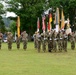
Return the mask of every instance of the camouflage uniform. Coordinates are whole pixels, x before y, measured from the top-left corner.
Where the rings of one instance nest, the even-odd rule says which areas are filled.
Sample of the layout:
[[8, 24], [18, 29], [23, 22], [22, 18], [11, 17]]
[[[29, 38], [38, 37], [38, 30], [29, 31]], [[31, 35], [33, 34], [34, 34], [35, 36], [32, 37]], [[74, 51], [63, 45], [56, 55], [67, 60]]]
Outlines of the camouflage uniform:
[[58, 47], [59, 51], [62, 51], [63, 47], [62, 42], [63, 42], [62, 33], [60, 30], [57, 35]]
[[27, 43], [28, 39], [27, 40], [28, 36], [28, 33], [27, 35], [26, 31], [25, 31], [21, 33], [21, 35], [23, 43], [23, 48], [25, 51], [27, 47]]
[[1, 45], [3, 37], [3, 35], [0, 31], [0, 48], [1, 50]]
[[76, 30], [75, 32], [75, 43], [76, 41]]
[[17, 36], [16, 41], [17, 49], [21, 48], [20, 47], [20, 39], [22, 38]]
[[46, 49], [47, 37], [46, 33], [42, 33], [41, 36], [42, 44], [42, 48], [45, 53]]
[[37, 48], [37, 36], [36, 38], [37, 32], [35, 32], [34, 36], [33, 34], [34, 42], [34, 48]]
[[13, 36], [14, 35], [10, 32], [7, 33], [7, 38], [8, 48], [9, 50], [13, 48], [12, 47]]
[[41, 36], [38, 32], [37, 35], [37, 47], [39, 53], [41, 49]]
[[66, 33], [65, 32], [64, 30], [63, 35], [63, 50], [67, 52], [67, 45], [68, 37]]
[[52, 35], [52, 31], [50, 32], [48, 32], [48, 52], [51, 52], [53, 49], [53, 44]]
[[57, 37], [56, 39], [57, 34], [55, 30], [52, 35], [53, 45], [53, 49], [56, 53], [57, 49]]
[[75, 48], [75, 37], [73, 32], [70, 36], [72, 37], [70, 38], [71, 44], [71, 49], [74, 50]]

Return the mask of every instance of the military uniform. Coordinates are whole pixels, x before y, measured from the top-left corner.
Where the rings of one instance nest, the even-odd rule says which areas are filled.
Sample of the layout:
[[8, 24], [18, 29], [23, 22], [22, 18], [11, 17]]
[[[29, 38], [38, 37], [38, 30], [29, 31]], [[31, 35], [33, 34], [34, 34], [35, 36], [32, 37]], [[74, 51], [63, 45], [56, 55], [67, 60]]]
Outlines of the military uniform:
[[7, 33], [7, 38], [8, 48], [9, 50], [13, 48], [12, 47], [13, 36], [14, 35], [10, 32]]
[[71, 44], [71, 49], [74, 50], [75, 48], [75, 37], [73, 32], [70, 36], [71, 36], [70, 40]]
[[66, 33], [65, 32], [64, 30], [63, 35], [63, 50], [67, 52], [67, 45], [68, 37]]
[[27, 47], [28, 35], [26, 32], [27, 31], [25, 31], [21, 33], [21, 35], [23, 43], [23, 49], [26, 50], [27, 48]]
[[60, 30], [57, 35], [57, 37], [58, 47], [59, 51], [62, 51], [63, 47], [62, 41], [63, 43], [62, 32]]
[[56, 53], [57, 49], [57, 36], [56, 38], [57, 34], [55, 30], [54, 30], [52, 35], [53, 45], [53, 49]]
[[41, 37], [40, 33], [37, 33], [37, 47], [39, 53], [41, 49]]
[[22, 38], [17, 36], [16, 41], [17, 49], [21, 48], [20, 47], [20, 39]]
[[34, 42], [34, 48], [37, 48], [37, 35], [36, 37], [37, 33], [36, 31], [34, 35], [33, 34]]
[[1, 45], [3, 37], [3, 35], [0, 31], [0, 48], [1, 50]]
[[53, 49], [53, 42], [52, 35], [53, 31], [49, 32], [48, 33], [48, 52], [51, 52]]
[[47, 37], [46, 33], [41, 33], [41, 37], [42, 43], [42, 48], [44, 52], [46, 51], [46, 47], [47, 41]]

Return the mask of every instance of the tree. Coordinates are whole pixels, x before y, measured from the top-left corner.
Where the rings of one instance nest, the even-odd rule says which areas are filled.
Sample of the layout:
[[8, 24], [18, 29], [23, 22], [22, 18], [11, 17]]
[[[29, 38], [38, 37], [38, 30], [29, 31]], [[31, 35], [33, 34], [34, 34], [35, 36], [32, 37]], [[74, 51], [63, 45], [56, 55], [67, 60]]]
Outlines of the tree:
[[16, 32], [17, 27], [16, 26], [16, 22], [15, 21], [11, 21], [11, 23], [9, 29], [13, 34]]
[[36, 31], [37, 26], [36, 28], [37, 24], [36, 26], [37, 22], [37, 17], [40, 17], [41, 20], [41, 15], [43, 11], [43, 6], [45, 2], [45, 0], [11, 0], [9, 1], [8, 2], [8, 3], [10, 7], [6, 10], [11, 11], [13, 11], [15, 13], [19, 16], [20, 16], [21, 26], [21, 31], [26, 30], [29, 34], [29, 31], [32, 35], [34, 32], [35, 31]]
[[2, 31], [4, 33], [6, 29], [5, 28], [4, 23], [2, 19], [2, 16], [1, 16], [4, 12], [3, 8], [3, 4], [0, 3], [0, 31]]
[[[52, 7], [55, 11], [58, 6], [60, 9], [60, 11], [63, 7], [65, 18], [66, 19], [67, 19], [69, 15], [71, 26], [74, 22], [74, 18], [76, 14], [75, 13], [76, 9], [75, 11], [76, 5], [76, 0], [63, 0], [65, 1], [61, 0], [8, 0], [7, 2], [9, 5], [7, 10], [10, 11], [14, 12], [15, 13], [19, 16], [20, 16], [21, 24], [21, 31], [25, 30], [29, 33], [32, 34], [36, 31], [37, 17], [40, 17], [40, 22], [42, 18], [41, 19], [41, 14], [47, 9], [50, 7]], [[16, 21], [16, 18], [15, 19]]]

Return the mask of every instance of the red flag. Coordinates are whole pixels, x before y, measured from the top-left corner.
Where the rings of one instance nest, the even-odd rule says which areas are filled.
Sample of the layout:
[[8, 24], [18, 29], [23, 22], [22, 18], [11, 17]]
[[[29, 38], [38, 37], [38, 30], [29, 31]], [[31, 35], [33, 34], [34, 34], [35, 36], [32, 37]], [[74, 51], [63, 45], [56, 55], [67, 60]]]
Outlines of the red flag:
[[48, 31], [50, 31], [50, 23], [48, 21]]
[[42, 19], [42, 29], [45, 33], [46, 26], [45, 28], [45, 16], [43, 16]]

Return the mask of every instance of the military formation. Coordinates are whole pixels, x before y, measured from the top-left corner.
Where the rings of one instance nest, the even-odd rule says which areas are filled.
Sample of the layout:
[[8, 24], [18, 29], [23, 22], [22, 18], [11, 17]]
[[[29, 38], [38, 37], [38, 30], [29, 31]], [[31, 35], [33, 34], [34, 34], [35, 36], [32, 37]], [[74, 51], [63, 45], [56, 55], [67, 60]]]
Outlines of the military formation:
[[[75, 40], [76, 36], [76, 33], [73, 32], [67, 35], [65, 31], [66, 30], [61, 30], [58, 32], [54, 31], [56, 30], [52, 30], [50, 31], [41, 33], [41, 35], [39, 32], [35, 32], [34, 36], [33, 34], [34, 40], [34, 46], [38, 51], [39, 53], [41, 49], [42, 50], [45, 52], [47, 49], [49, 53], [50, 52], [55, 52], [59, 51], [60, 52], [64, 51], [67, 52], [68, 39], [69, 40], [71, 44], [71, 49], [74, 50], [75, 49], [75, 45], [76, 39]], [[70, 38], [68, 38], [68, 37], [69, 37]]]
[[[22, 39], [23, 45], [23, 49], [26, 50], [27, 48], [28, 37], [28, 33], [27, 35], [26, 31], [23, 31], [19, 37], [18, 36], [17, 34], [16, 37], [16, 45], [17, 49], [20, 49], [20, 43]], [[6, 34], [7, 36], [7, 40], [8, 50], [11, 50], [12, 48], [13, 38], [13, 34], [11, 32], [7, 32]], [[2, 46], [3, 35], [0, 31], [0, 50]]]
[[[42, 49], [44, 53], [45, 52], [47, 51], [50, 52], [55, 52], [59, 51], [60, 52], [64, 51], [67, 52], [67, 48], [68, 42], [69, 41], [71, 45], [70, 46], [73, 51], [75, 48], [76, 36], [76, 32], [69, 33], [68, 36], [65, 31], [66, 30], [61, 30], [58, 32], [54, 31], [56, 30], [52, 30], [50, 31], [41, 33], [37, 32], [35, 32], [34, 36], [33, 34], [34, 42], [34, 48], [38, 50], [39, 53]], [[23, 43], [23, 49], [26, 50], [27, 49], [28, 37], [28, 33], [27, 35], [26, 31], [23, 31], [19, 37], [18, 36], [17, 34], [16, 37], [16, 46], [19, 51], [20, 48], [20, 44], [22, 40]], [[11, 50], [12, 48], [13, 38], [13, 34], [10, 32], [8, 32], [6, 33], [7, 37], [7, 41], [8, 49]], [[3, 37], [3, 35], [0, 31], [0, 49], [1, 49]]]

